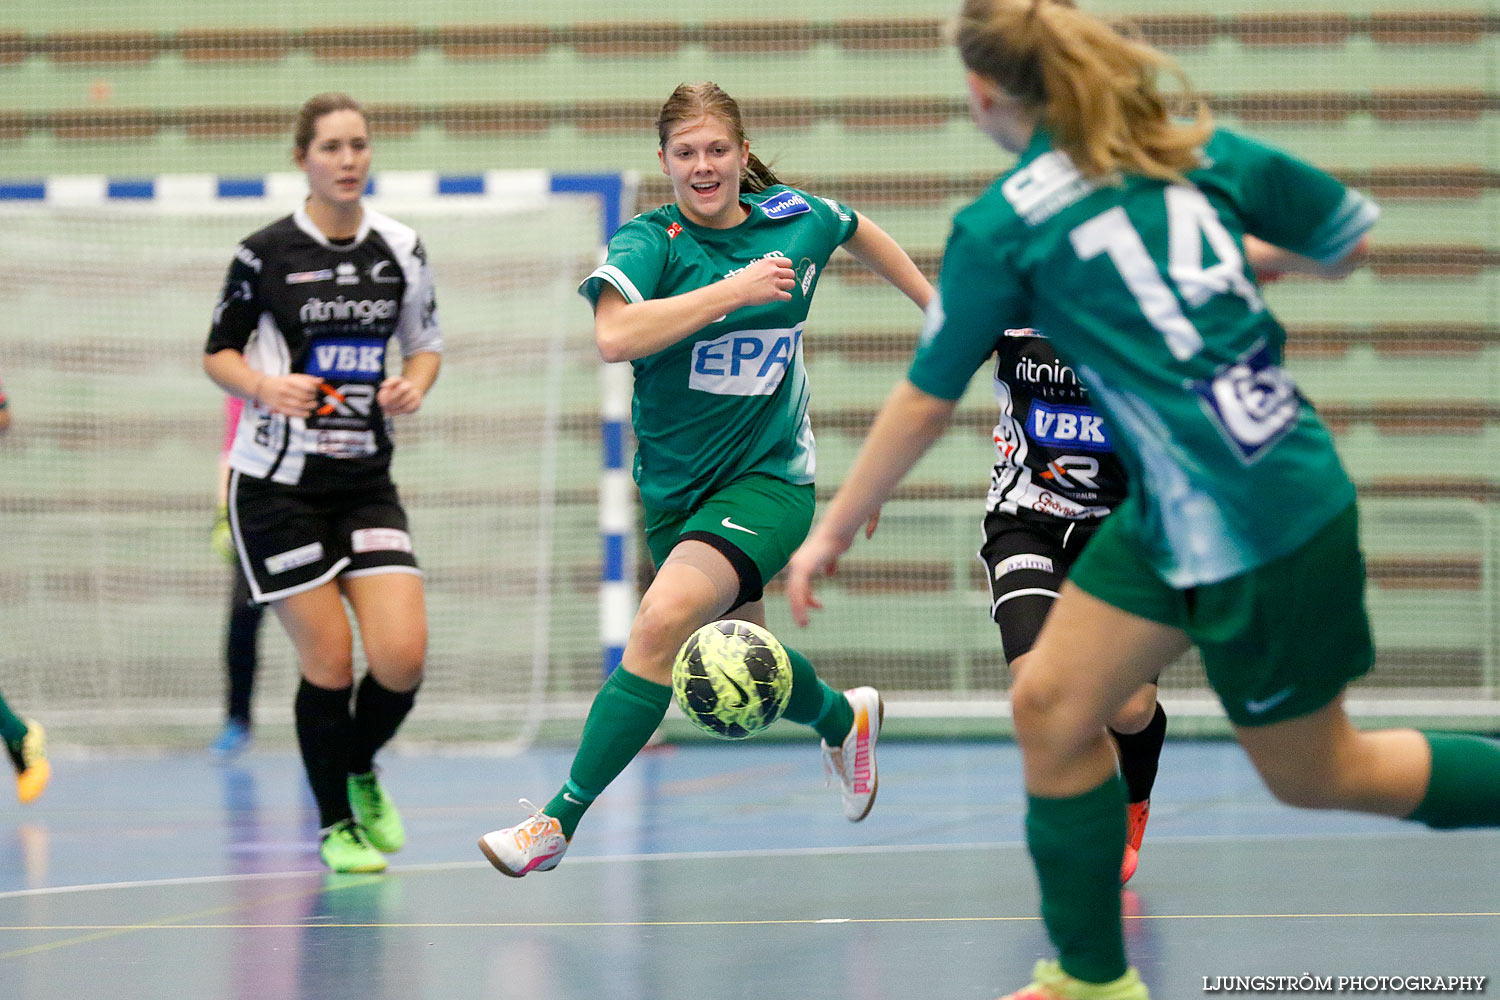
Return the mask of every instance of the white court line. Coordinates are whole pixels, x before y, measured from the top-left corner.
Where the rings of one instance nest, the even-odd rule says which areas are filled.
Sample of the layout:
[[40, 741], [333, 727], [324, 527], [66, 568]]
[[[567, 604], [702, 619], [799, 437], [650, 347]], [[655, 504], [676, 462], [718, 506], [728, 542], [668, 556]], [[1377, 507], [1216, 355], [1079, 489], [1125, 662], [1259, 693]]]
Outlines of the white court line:
[[[926, 844], [870, 845], [627, 854], [569, 857], [566, 861], [569, 866], [690, 860], [774, 858], [978, 851], [1022, 851], [1026, 847], [1022, 841]], [[1430, 831], [1401, 824], [1388, 833], [1377, 831], [1241, 834], [1186, 835], [1151, 837], [1150, 844], [1168, 845], [1234, 842], [1285, 844], [1303, 842], [1355, 841], [1440, 838], [1445, 841], [1496, 836], [1491, 830]], [[143, 888], [265, 881], [293, 878], [325, 877], [334, 873], [318, 868], [270, 873], [240, 873], [139, 880], [15, 890], [0, 892], [0, 900], [77, 893]], [[390, 866], [388, 874], [417, 873], [464, 870], [491, 870], [488, 862], [480, 860]]]
[[[569, 857], [566, 862], [572, 867], [589, 864], [624, 863], [670, 860], [738, 859], [764, 857], [788, 857], [851, 854], [883, 854], [948, 851], [1012, 849], [1024, 847], [1018, 842], [920, 845], [890, 845], [651, 853]], [[270, 873], [240, 873], [115, 882], [5, 891], [0, 893], [0, 900], [4, 899], [123, 889], [262, 881], [315, 876], [320, 878], [334, 874], [325, 868]], [[389, 866], [388, 874], [433, 872], [455, 870], [493, 870], [488, 862], [481, 859], [476, 861], [448, 862]]]

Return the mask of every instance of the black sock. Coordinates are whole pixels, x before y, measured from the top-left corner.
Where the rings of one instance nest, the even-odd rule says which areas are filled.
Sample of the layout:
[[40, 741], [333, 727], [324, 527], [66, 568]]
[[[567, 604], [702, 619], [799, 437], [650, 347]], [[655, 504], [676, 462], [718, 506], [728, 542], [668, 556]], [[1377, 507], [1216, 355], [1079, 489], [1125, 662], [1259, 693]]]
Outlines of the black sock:
[[1111, 729], [1110, 733], [1119, 748], [1120, 768], [1127, 787], [1129, 803], [1137, 803], [1149, 799], [1157, 774], [1166, 731], [1166, 714], [1158, 702], [1153, 718], [1143, 730], [1134, 734], [1121, 734]]
[[295, 715], [297, 735], [307, 776], [320, 813], [320, 827], [326, 828], [340, 821], [353, 818], [347, 791], [350, 747], [354, 728], [348, 705], [353, 687], [334, 690], [324, 689], [311, 684], [304, 678], [300, 683], [295, 702]]
[[355, 701], [353, 735], [349, 760], [349, 772], [353, 774], [366, 774], [372, 770], [374, 754], [391, 739], [413, 706], [417, 689], [407, 692], [396, 692], [384, 687], [371, 674], [366, 674], [359, 685]]
[[227, 718], [245, 723], [248, 728], [250, 722], [253, 686], [257, 664], [257, 632], [265, 610], [263, 605], [244, 603], [232, 607], [228, 621], [225, 652], [228, 679], [227, 702]]

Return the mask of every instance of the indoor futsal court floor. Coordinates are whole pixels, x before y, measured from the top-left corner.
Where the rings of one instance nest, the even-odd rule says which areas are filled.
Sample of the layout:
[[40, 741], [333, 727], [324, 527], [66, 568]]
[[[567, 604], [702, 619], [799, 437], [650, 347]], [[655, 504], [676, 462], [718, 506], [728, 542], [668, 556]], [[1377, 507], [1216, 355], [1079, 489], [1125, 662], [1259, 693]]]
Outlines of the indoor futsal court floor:
[[[1012, 743], [882, 743], [881, 792], [871, 817], [855, 826], [842, 819], [836, 789], [825, 789], [816, 742], [660, 747], [639, 758], [590, 813], [559, 869], [513, 881], [491, 870], [474, 845], [479, 833], [520, 820], [520, 795], [543, 803], [565, 774], [572, 748], [538, 749], [516, 758], [386, 753], [383, 777], [405, 816], [409, 842], [385, 875], [337, 876], [321, 871], [315, 852], [316, 821], [294, 753], [259, 749], [229, 766], [204, 753], [59, 757], [49, 792], [31, 808], [0, 800], [0, 996], [8, 1000], [191, 998], [195, 1000], [468, 1000], [990, 1000], [1025, 983], [1035, 958], [1050, 956], [1023, 843], [1018, 753]], [[1500, 993], [1500, 832], [1433, 833], [1398, 821], [1295, 811], [1272, 802], [1233, 743], [1168, 743], [1139, 872], [1125, 894], [1128, 945], [1156, 1000], [1282, 992], [1239, 977], [1355, 977], [1486, 976], [1486, 993]], [[1415, 996], [1405, 987], [1364, 989], [1362, 996]]]

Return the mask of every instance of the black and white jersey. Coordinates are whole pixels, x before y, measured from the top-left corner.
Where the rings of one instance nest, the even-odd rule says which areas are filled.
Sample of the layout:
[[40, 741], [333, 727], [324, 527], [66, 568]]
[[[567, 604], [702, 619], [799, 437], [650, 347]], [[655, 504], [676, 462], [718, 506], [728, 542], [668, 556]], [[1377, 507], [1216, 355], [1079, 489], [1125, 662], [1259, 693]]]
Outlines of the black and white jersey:
[[204, 350], [211, 354], [227, 348], [240, 351], [253, 369], [275, 376], [303, 372], [323, 380], [315, 413], [304, 419], [281, 416], [252, 401], [246, 402], [228, 458], [229, 466], [251, 476], [284, 484], [324, 488], [387, 475], [391, 452], [390, 427], [375, 397], [386, 372], [386, 350], [391, 337], [397, 338], [402, 357], [443, 350], [433, 287], [422, 244], [413, 229], [367, 207], [355, 238], [346, 244], [329, 241], [301, 208], [248, 237], [236, 250]]
[[987, 500], [987, 510], [1025, 517], [1039, 516], [1069, 520], [1105, 517], [1126, 495], [1125, 469], [1112, 447], [1110, 432], [1100, 415], [1090, 406], [1088, 392], [1072, 368], [1059, 360], [1051, 344], [1039, 331], [1028, 329], [1007, 329], [997, 344], [994, 388], [1001, 416], [992, 433], [997, 453]]

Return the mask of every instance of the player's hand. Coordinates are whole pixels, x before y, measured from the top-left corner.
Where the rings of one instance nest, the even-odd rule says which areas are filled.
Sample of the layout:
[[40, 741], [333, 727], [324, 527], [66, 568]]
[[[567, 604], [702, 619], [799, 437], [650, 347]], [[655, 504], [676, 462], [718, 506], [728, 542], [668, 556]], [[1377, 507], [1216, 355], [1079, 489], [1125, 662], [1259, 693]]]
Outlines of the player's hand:
[[288, 416], [305, 418], [312, 413], [318, 401], [321, 379], [301, 372], [278, 376], [266, 375], [258, 386], [256, 397], [260, 404], [273, 412]]
[[404, 377], [396, 376], [383, 381], [377, 393], [377, 400], [383, 411], [388, 415], [400, 415], [414, 413], [419, 409], [423, 399], [423, 393], [417, 387]]
[[211, 530], [210, 543], [212, 550], [227, 563], [233, 565], [235, 558], [235, 553], [226, 504], [219, 504], [216, 513], [216, 517]]
[[809, 609], [822, 609], [822, 605], [813, 594], [813, 580], [831, 576], [835, 572], [839, 558], [849, 547], [848, 543], [829, 538], [823, 533], [815, 530], [796, 551], [788, 564], [786, 589], [792, 617], [797, 625], [804, 627], [809, 623]]
[[796, 279], [791, 260], [784, 257], [772, 257], [759, 259], [728, 280], [738, 282], [746, 306], [765, 304], [780, 301], [789, 301]]

